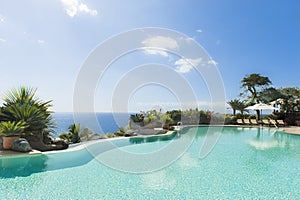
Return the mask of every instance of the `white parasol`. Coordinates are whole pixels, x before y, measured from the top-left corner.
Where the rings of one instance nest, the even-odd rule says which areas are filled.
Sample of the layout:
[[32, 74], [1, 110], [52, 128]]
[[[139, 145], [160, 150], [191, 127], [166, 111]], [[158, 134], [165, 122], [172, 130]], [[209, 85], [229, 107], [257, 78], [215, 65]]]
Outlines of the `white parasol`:
[[249, 106], [244, 109], [249, 110], [258, 110], [262, 111], [263, 110], [279, 110], [279, 108], [274, 107], [270, 105], [262, 103], [258, 103], [252, 106]]

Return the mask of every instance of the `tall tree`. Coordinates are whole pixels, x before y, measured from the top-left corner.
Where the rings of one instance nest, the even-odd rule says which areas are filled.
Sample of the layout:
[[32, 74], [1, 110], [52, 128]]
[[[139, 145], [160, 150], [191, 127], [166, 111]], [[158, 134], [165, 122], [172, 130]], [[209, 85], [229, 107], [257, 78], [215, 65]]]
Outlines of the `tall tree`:
[[246, 93], [250, 93], [250, 99], [249, 104], [258, 103], [261, 101], [259, 94], [260, 90], [261, 91], [271, 84], [273, 84], [272, 83], [268, 77], [261, 76], [260, 74], [254, 74], [251, 74], [245, 77], [241, 80], [242, 88], [244, 88]]
[[[259, 93], [261, 91], [271, 84], [272, 84], [269, 78], [267, 77], [262, 76], [259, 74], [253, 73], [255, 74], [251, 74], [245, 77], [241, 80], [242, 88], [246, 89], [245, 90], [245, 94], [250, 93], [250, 99], [249, 104], [259, 103], [261, 100]], [[260, 110], [256, 110], [256, 115], [258, 119], [260, 115]]]
[[271, 88], [266, 88], [259, 93], [259, 96], [262, 102], [267, 103], [271, 102], [272, 101], [276, 100], [280, 98], [283, 98], [283, 93], [282, 95], [281, 91], [273, 87], [269, 87]]
[[281, 109], [282, 110], [285, 112], [289, 113], [290, 112], [300, 111], [300, 90], [297, 88], [291, 87], [289, 88], [284, 88], [279, 91], [283, 94], [282, 100], [283, 98], [283, 103]]

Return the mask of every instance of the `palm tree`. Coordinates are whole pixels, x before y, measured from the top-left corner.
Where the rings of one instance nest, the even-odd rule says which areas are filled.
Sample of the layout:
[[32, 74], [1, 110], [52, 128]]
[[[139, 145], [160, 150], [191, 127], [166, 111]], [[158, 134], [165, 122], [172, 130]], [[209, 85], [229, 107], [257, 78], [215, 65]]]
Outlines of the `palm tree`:
[[233, 114], [235, 117], [237, 109], [239, 111], [240, 111], [243, 116], [243, 112], [244, 113], [246, 106], [247, 108], [247, 103], [246, 105], [245, 101], [240, 101], [239, 99], [236, 99], [232, 100], [228, 102], [226, 102], [230, 105], [233, 110]]
[[233, 111], [233, 116], [237, 115], [236, 114], [236, 110], [238, 110], [238, 104], [241, 102], [237, 99], [233, 99], [235, 100], [232, 100], [228, 102], [227, 102], [231, 107]]

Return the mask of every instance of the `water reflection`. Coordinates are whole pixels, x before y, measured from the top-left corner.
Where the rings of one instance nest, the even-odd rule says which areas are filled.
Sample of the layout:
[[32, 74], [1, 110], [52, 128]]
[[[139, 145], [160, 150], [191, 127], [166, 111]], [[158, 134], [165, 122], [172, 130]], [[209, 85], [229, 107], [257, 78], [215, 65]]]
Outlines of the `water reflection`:
[[168, 135], [160, 135], [139, 137], [135, 137], [129, 138], [129, 142], [132, 144], [137, 144], [153, 142], [162, 141], [168, 141], [179, 137], [179, 132], [175, 131], [174, 132]]
[[251, 146], [258, 150], [265, 150], [273, 148], [286, 148], [295, 146], [295, 140], [293, 135], [286, 134], [282, 132], [275, 129], [265, 128], [257, 128], [256, 131], [256, 135], [253, 139], [248, 142], [250, 146]]
[[31, 174], [47, 171], [57, 170], [67, 168], [75, 167], [84, 165], [91, 161], [94, 157], [85, 149], [73, 152], [64, 152], [52, 154], [46, 154], [48, 155], [42, 154], [35, 155], [17, 156], [12, 156], [4, 157], [0, 158], [0, 178], [6, 178], [23, 177], [33, 175]]
[[[12, 157], [0, 157], [0, 178], [9, 178], [29, 176], [32, 174], [46, 171], [81, 166], [86, 164], [92, 160], [96, 156], [112, 149], [129, 145], [149, 142], [166, 141], [176, 139], [183, 137], [183, 139], [198, 139], [203, 138], [206, 136], [209, 127], [186, 127], [178, 131], [176, 131], [169, 135], [165, 135], [142, 137], [126, 138], [118, 140], [102, 141], [89, 146], [84, 149], [72, 152], [61, 152], [56, 154], [20, 156]], [[265, 160], [259, 157], [264, 157], [273, 161], [284, 157], [299, 157], [300, 136], [286, 134], [275, 129], [263, 128], [224, 127], [222, 133], [223, 136], [229, 135], [238, 136], [241, 140], [234, 144], [238, 145], [246, 142], [248, 150], [252, 150], [246, 154], [249, 158], [249, 162], [260, 163], [266, 167]], [[223, 137], [232, 142], [233, 137]], [[213, 131], [213, 126], [209, 128]], [[194, 132], [197, 134], [190, 134]]]
[[46, 163], [48, 159], [46, 155], [32, 155], [30, 156], [22, 156], [8, 157], [4, 157], [0, 159], [0, 178], [13, 178], [17, 176], [22, 176], [22, 177], [31, 175], [31, 174], [45, 171], [47, 165]]

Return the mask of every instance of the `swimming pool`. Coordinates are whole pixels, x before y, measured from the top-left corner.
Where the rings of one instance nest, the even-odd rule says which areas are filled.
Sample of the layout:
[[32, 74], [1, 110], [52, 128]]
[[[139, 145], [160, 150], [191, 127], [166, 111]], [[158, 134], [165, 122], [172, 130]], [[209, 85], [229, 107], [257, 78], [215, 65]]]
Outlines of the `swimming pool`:
[[[297, 199], [300, 195], [300, 175], [299, 171], [300, 163], [300, 136], [289, 135], [273, 129], [265, 128], [224, 127], [218, 142], [209, 155], [203, 159], [199, 159], [199, 150], [205, 138], [207, 127], [190, 127], [179, 133], [165, 138], [152, 137], [152, 139], [123, 139], [115, 140], [114, 144], [122, 151], [143, 154], [166, 148], [172, 141], [191, 140], [191, 144], [181, 156], [171, 164], [159, 170], [150, 173], [134, 174], [115, 170], [100, 162], [99, 159], [110, 157], [117, 161], [119, 160], [117, 148], [105, 148], [103, 143], [95, 143], [92, 148], [100, 149], [95, 158], [88, 148], [75, 151], [53, 154], [38, 155], [27, 157], [1, 158], [0, 199], [116, 199], [223, 199], [255, 199], [259, 198], [268, 199]], [[192, 135], [196, 130], [196, 136]]]

